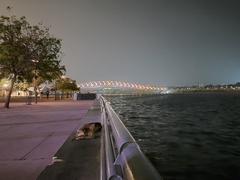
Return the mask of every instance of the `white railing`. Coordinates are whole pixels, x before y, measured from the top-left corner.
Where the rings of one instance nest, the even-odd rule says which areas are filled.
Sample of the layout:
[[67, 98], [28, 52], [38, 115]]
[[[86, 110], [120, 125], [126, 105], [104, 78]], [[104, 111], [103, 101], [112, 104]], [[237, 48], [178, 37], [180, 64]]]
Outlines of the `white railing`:
[[102, 135], [101, 158], [101, 180], [158, 180], [162, 179], [157, 171], [154, 167], [146, 157], [133, 137], [112, 108], [110, 104], [103, 96], [99, 96], [99, 100], [101, 105], [102, 118], [103, 130]]

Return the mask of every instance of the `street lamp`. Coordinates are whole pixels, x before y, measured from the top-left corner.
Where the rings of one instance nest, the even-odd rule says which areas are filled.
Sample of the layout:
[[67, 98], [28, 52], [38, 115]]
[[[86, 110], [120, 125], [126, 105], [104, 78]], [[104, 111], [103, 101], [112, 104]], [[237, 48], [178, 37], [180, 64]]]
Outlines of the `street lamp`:
[[33, 62], [35, 66], [34, 73], [34, 84], [35, 98], [35, 102], [37, 105], [37, 94], [38, 96], [37, 91], [37, 87], [35, 86], [37, 86], [36, 82], [37, 76], [37, 63], [40, 61], [36, 60], [33, 59], [32, 62]]

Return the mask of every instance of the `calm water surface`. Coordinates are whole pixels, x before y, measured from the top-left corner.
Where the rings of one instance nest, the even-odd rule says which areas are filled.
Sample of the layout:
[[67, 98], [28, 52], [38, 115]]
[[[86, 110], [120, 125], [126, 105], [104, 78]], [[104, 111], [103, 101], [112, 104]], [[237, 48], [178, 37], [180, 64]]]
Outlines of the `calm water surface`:
[[216, 179], [221, 180], [240, 180], [240, 95], [227, 93], [205, 93], [201, 94], [188, 94], [149, 96], [120, 96], [106, 97], [111, 101], [112, 105], [148, 157], [153, 163], [164, 179], [169, 180], [179, 179], [180, 180], [212, 180]]

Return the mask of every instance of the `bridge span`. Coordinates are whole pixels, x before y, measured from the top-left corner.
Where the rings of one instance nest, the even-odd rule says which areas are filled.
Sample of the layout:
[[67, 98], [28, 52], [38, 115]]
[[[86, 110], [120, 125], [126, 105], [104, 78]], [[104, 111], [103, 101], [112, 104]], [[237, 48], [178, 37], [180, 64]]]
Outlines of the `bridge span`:
[[82, 93], [83, 91], [84, 93], [89, 92], [93, 93], [110, 94], [159, 94], [163, 93], [167, 91], [167, 88], [163, 86], [153, 85], [142, 84], [136, 83], [132, 83], [124, 81], [92, 81], [90, 82], [84, 82], [79, 85]]

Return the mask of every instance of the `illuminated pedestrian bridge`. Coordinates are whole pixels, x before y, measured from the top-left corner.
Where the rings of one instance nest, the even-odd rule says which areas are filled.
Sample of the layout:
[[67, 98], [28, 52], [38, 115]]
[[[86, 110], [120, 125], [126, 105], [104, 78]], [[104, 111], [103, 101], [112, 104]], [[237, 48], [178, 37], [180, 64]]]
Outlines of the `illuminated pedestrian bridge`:
[[86, 82], [82, 83], [79, 85], [82, 93], [83, 91], [84, 93], [88, 92], [91, 92], [105, 94], [155, 94], [164, 93], [167, 89], [167, 88], [162, 86], [150, 85], [134, 83], [119, 81], [92, 81], [90, 82]]

